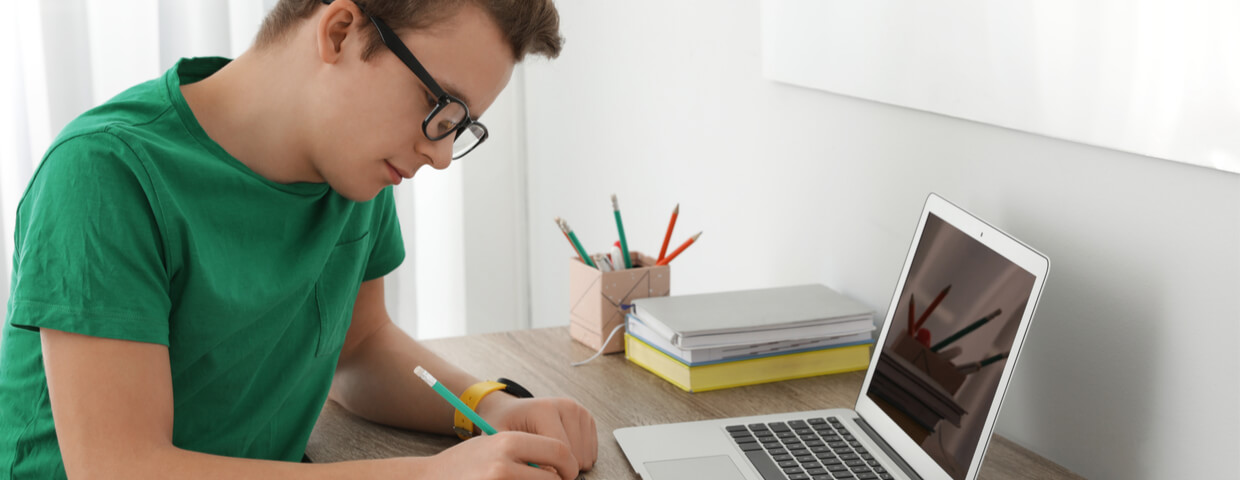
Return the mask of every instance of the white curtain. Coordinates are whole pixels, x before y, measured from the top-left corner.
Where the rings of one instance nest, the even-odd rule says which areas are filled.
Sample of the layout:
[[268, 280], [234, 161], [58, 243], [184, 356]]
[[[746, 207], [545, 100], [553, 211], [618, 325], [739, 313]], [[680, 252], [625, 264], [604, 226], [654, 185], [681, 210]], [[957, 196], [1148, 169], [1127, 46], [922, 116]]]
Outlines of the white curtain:
[[[131, 86], [159, 76], [181, 57], [216, 55], [234, 57], [248, 48], [266, 12], [277, 0], [44, 0], [33, 2], [14, 2], [0, 21], [0, 115], [0, 233], [3, 257], [0, 261], [0, 305], [6, 305], [9, 296], [16, 206], [37, 164], [53, 138], [73, 118]], [[459, 217], [444, 216], [443, 204], [457, 205], [455, 213], [460, 214], [461, 179], [459, 174], [419, 178], [416, 195], [408, 186], [396, 190], [408, 255], [405, 264], [386, 280], [389, 313], [404, 330], [423, 337], [465, 334], [463, 258], [459, 240], [462, 228]], [[434, 243], [419, 253], [415, 248], [415, 236]], [[422, 329], [417, 325], [419, 317], [435, 319]], [[426, 218], [418, 224], [414, 220], [420, 209]], [[424, 281], [428, 288], [420, 294], [416, 285]], [[414, 269], [420, 259], [427, 265]]]

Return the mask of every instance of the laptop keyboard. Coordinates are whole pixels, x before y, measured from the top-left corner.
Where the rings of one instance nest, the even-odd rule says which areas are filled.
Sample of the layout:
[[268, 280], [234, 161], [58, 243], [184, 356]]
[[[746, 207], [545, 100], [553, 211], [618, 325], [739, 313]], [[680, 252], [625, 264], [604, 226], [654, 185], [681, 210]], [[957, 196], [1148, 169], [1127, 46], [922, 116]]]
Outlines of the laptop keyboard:
[[764, 480], [890, 480], [894, 477], [883, 467], [836, 417], [830, 417], [784, 422], [761, 423], [727, 426], [727, 431], [760, 473]]

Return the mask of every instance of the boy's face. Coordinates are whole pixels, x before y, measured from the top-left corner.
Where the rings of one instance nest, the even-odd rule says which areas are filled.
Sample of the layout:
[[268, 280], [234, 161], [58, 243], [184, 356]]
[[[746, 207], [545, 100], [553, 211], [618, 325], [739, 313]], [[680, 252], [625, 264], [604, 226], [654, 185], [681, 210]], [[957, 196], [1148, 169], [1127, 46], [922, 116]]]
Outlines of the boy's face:
[[[342, 12], [348, 2], [335, 2], [315, 21], [320, 57], [334, 60], [321, 62], [310, 100], [322, 115], [310, 121], [313, 126], [311, 164], [339, 195], [357, 201], [369, 201], [383, 188], [411, 176], [425, 164], [440, 170], [451, 163], [453, 135], [431, 142], [422, 131], [422, 124], [436, 103], [430, 91], [392, 51], [382, 46], [367, 62], [360, 59], [368, 37], [358, 34], [377, 35], [376, 29], [364, 14]], [[509, 81], [514, 64], [510, 48], [489, 16], [478, 8], [467, 4], [451, 17], [427, 29], [400, 33], [400, 38], [436, 82], [450, 94], [464, 101], [475, 121], [486, 111]], [[339, 52], [323, 52], [332, 47]]]

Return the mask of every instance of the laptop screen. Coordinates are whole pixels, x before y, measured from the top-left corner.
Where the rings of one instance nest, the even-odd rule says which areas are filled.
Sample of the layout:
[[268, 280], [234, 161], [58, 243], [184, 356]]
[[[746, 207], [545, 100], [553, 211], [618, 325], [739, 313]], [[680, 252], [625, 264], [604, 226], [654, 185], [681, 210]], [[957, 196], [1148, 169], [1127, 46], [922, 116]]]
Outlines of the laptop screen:
[[979, 444], [1007, 359], [1034, 288], [1035, 276], [931, 213], [909, 266], [906, 284], [898, 303], [866, 396], [874, 402], [954, 479], [964, 479]]

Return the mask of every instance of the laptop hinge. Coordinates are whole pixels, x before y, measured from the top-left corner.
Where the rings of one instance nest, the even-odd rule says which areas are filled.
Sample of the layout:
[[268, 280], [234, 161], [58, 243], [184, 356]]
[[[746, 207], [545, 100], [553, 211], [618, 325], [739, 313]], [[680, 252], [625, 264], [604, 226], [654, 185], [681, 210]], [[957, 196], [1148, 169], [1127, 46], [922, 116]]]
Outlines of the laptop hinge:
[[864, 419], [858, 416], [854, 420], [880, 448], [888, 457], [892, 459], [903, 472], [910, 478], [918, 480], [922, 479], [886, 442]]

